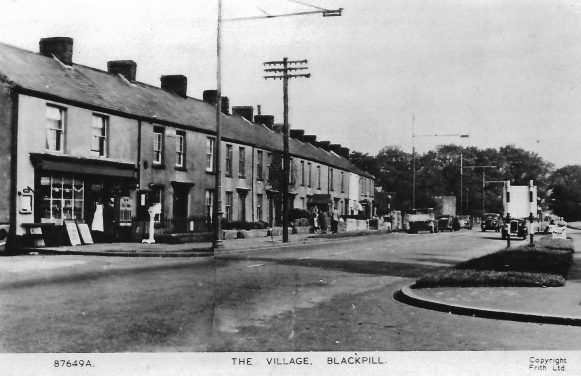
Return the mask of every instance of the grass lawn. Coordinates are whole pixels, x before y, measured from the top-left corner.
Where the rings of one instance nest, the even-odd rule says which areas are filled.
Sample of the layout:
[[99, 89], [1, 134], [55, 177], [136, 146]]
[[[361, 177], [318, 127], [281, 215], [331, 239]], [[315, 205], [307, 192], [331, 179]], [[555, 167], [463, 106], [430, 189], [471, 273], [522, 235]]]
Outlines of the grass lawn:
[[549, 236], [544, 236], [537, 240], [534, 249], [524, 246], [514, 249], [510, 249], [497, 252], [467, 261], [459, 264], [454, 267], [444, 269], [425, 275], [416, 281], [415, 287], [419, 288], [430, 287], [482, 287], [505, 286], [537, 287], [541, 286], [556, 287], [565, 285], [568, 272], [573, 260], [573, 248], [571, 240], [553, 239]]

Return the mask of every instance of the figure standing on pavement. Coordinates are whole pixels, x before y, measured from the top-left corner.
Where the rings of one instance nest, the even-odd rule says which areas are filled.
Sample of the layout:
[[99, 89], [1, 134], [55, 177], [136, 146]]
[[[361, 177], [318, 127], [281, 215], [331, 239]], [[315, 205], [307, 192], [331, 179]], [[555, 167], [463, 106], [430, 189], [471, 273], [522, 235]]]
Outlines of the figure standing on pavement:
[[313, 209], [313, 231], [314, 233], [318, 232], [319, 224], [319, 212], [317, 206], [314, 206]]
[[336, 206], [334, 207], [333, 208], [331, 214], [331, 231], [333, 234], [337, 233], [338, 229], [339, 215], [339, 213]]
[[321, 211], [319, 215], [319, 225], [321, 229], [321, 234], [326, 234], [328, 222], [328, 215], [326, 211]]

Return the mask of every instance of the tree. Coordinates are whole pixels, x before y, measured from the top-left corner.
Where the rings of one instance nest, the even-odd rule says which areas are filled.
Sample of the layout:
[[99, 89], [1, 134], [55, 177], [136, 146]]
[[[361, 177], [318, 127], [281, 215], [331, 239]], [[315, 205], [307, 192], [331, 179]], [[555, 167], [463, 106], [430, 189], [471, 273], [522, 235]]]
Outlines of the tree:
[[581, 165], [569, 165], [556, 170], [549, 178], [549, 195], [548, 206], [556, 215], [561, 216], [568, 221], [581, 220]]

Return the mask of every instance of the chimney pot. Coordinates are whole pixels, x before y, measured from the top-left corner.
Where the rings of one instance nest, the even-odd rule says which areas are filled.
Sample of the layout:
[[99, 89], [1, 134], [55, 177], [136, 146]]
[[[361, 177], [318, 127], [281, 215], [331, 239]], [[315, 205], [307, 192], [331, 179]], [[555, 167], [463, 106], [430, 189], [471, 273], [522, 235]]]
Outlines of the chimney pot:
[[73, 64], [72, 60], [73, 50], [73, 39], [68, 37], [53, 37], [49, 38], [44, 38], [40, 39], [39, 46], [39, 50], [40, 54], [48, 57], [52, 57], [53, 55], [64, 64], [71, 66]]
[[126, 78], [129, 82], [134, 82], [136, 77], [136, 69], [137, 65], [134, 61], [130, 60], [117, 60], [115, 61], [111, 61], [107, 62], [107, 69], [109, 73], [114, 74], [120, 74]]

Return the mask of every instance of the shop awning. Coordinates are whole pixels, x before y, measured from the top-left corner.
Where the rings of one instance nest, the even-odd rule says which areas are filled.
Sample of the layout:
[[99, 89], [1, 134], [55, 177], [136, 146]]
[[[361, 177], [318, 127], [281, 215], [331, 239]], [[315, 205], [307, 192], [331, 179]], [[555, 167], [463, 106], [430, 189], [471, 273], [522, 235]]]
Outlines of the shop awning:
[[331, 195], [329, 194], [312, 194], [314, 195], [308, 197], [307, 204], [310, 205], [328, 205], [331, 200]]
[[122, 162], [73, 157], [69, 156], [61, 156], [49, 154], [31, 153], [30, 158], [33, 165], [37, 170], [90, 175], [95, 175], [111, 177], [137, 179], [137, 170], [135, 164]]

